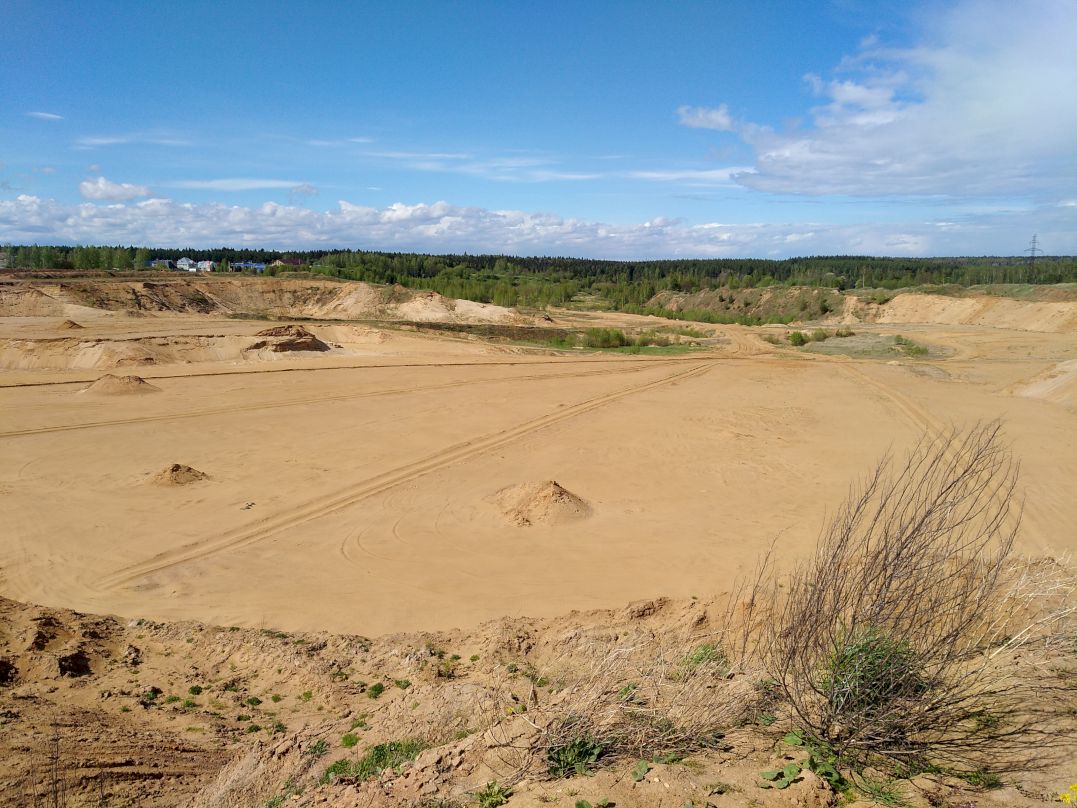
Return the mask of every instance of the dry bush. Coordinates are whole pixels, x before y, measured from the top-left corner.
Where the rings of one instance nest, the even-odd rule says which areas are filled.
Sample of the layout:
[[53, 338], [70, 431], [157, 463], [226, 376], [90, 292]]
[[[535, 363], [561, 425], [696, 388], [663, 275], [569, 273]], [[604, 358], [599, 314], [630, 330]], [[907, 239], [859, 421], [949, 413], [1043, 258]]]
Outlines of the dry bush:
[[23, 783], [22, 796], [22, 804], [28, 808], [64, 808], [68, 805], [69, 787], [65, 769], [62, 762], [59, 724], [54, 721], [51, 727], [51, 732], [45, 744], [44, 755], [44, 764], [39, 772], [34, 756], [31, 754], [28, 773]]
[[1012, 551], [1021, 513], [1014, 497], [1019, 468], [1002, 441], [998, 422], [925, 438], [900, 462], [886, 457], [853, 491], [824, 532], [814, 556], [796, 567], [781, 586], [772, 580], [750, 599], [753, 626], [763, 625], [758, 646], [763, 663], [791, 707], [794, 720], [809, 738], [855, 770], [868, 765], [898, 773], [944, 770], [958, 772], [1006, 771], [1028, 767], [1061, 739], [1056, 723], [1062, 690], [1045, 663], [1073, 610], [1073, 579], [1060, 564], [1015, 562]]
[[627, 759], [676, 759], [704, 749], [723, 747], [723, 731], [745, 722], [762, 697], [745, 676], [737, 676], [717, 634], [687, 642], [669, 642], [656, 637], [632, 646], [609, 648], [596, 643], [590, 669], [577, 674], [556, 692], [543, 695], [533, 684], [521, 698], [511, 682], [504, 683], [496, 710], [505, 718], [493, 732], [503, 750], [499, 758], [506, 769], [503, 781], [513, 783], [525, 776], [562, 776]]

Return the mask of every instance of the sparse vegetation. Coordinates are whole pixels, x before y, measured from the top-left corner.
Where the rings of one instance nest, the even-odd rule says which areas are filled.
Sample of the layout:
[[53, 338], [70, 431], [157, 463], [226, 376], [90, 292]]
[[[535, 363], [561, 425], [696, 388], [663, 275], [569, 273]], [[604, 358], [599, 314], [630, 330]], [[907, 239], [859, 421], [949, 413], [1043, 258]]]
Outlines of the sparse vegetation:
[[373, 699], [377, 699], [384, 693], [386, 688], [383, 683], [378, 682], [370, 686], [367, 691], [368, 698]]
[[330, 765], [322, 775], [320, 782], [324, 784], [339, 778], [362, 781], [379, 774], [386, 769], [396, 769], [413, 760], [425, 747], [419, 740], [406, 740], [385, 743], [372, 747], [363, 757], [356, 761], [341, 759]]

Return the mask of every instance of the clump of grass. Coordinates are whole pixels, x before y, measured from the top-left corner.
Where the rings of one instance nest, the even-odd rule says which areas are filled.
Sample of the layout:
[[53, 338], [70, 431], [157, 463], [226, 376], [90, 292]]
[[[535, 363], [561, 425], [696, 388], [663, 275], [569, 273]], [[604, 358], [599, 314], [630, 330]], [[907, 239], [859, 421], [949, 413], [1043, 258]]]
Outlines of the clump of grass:
[[317, 759], [323, 757], [329, 750], [329, 743], [323, 739], [319, 739], [305, 749], [305, 754], [312, 758]]
[[386, 769], [396, 769], [413, 760], [425, 747], [419, 740], [411, 739], [402, 741], [394, 741], [377, 745], [371, 748], [363, 757], [356, 761], [345, 759], [337, 760], [326, 769], [320, 780], [321, 785], [339, 778], [349, 779], [361, 782], [379, 774]]
[[808, 343], [809, 339], [807, 335], [800, 331], [793, 331], [788, 334], [788, 338], [791, 345], [795, 347], [800, 347]]
[[550, 748], [547, 753], [548, 772], [556, 778], [564, 778], [576, 775], [586, 775], [602, 756], [605, 750], [601, 744], [592, 737], [585, 735], [581, 735], [562, 745]]
[[704, 665], [712, 664], [723, 666], [727, 664], [728, 660], [724, 652], [717, 646], [711, 643], [704, 643], [693, 648], [686, 657], [685, 662], [685, 666], [690, 670], [694, 670]]
[[412, 684], [410, 680], [404, 679], [396, 679], [393, 683], [396, 687], [403, 690], [409, 688]]
[[368, 698], [373, 699], [378, 699], [384, 692], [386, 688], [384, 684], [379, 682], [372, 685], [367, 691]]
[[604, 349], [624, 347], [629, 344], [629, 339], [620, 329], [608, 328], [590, 328], [584, 331], [583, 342], [585, 348]]
[[200, 685], [194, 685], [189, 688], [188, 693], [193, 696], [197, 696], [202, 694], [203, 689]]
[[507, 803], [513, 792], [511, 788], [499, 785], [495, 782], [489, 782], [482, 789], [475, 793], [476, 802], [480, 808], [497, 808]]
[[255, 696], [251, 696], [246, 699], [245, 702], [248, 705], [253, 707], [260, 705], [262, 701], [259, 697]]
[[349, 733], [344, 735], [341, 740], [341, 745], [346, 748], [351, 748], [357, 745], [360, 739], [354, 734]]
[[894, 336], [894, 344], [896, 349], [907, 356], [923, 356], [929, 354], [929, 349], [900, 335]]

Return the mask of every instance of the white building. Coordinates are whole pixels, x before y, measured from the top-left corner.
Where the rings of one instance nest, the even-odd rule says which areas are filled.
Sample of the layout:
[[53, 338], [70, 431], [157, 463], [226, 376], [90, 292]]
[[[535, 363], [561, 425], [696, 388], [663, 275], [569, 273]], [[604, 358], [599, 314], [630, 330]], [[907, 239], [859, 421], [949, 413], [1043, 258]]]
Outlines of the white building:
[[189, 258], [183, 257], [176, 262], [176, 268], [180, 270], [193, 272], [197, 271], [198, 267], [196, 262]]
[[197, 271], [204, 272], [211, 272], [215, 270], [216, 264], [215, 262], [207, 260], [203, 261], [199, 261], [197, 264]]

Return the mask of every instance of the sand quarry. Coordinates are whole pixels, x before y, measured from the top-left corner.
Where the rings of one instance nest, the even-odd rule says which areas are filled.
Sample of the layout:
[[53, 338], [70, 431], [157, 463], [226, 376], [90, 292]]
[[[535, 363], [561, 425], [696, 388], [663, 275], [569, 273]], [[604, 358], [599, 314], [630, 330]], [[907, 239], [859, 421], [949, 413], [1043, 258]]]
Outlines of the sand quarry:
[[[503, 615], [552, 616], [573, 609], [617, 607], [640, 597], [708, 595], [725, 590], [775, 540], [792, 557], [810, 552], [825, 517], [853, 480], [888, 449], [902, 449], [925, 430], [1001, 416], [1021, 463], [1026, 503], [1022, 551], [1060, 556], [1077, 549], [1077, 375], [1074, 313], [1006, 300], [1002, 328], [987, 325], [984, 306], [918, 295], [900, 295], [874, 324], [856, 324], [860, 334], [901, 334], [938, 349], [942, 358], [874, 360], [812, 354], [769, 344], [760, 336], [776, 329], [700, 326], [714, 337], [700, 350], [674, 357], [555, 352], [463, 334], [416, 331], [415, 321], [537, 323], [521, 313], [423, 295], [386, 304], [386, 295], [362, 284], [305, 284], [299, 290], [248, 280], [260, 297], [230, 281], [204, 287], [90, 283], [73, 291], [42, 283], [5, 285], [0, 312], [0, 525], [0, 593], [16, 599], [89, 611], [232, 625], [363, 633], [466, 627]], [[667, 321], [624, 315], [556, 311], [541, 325], [654, 327]], [[296, 324], [234, 318], [242, 304], [282, 315], [289, 304], [310, 318]], [[188, 485], [156, 484], [175, 463], [196, 470]]]
[[[511, 808], [612, 800], [620, 806], [831, 806], [837, 797], [809, 771], [786, 790], [759, 790], [759, 771], [785, 766], [778, 723], [750, 678], [714, 670], [693, 716], [715, 711], [715, 687], [733, 695], [720, 743], [685, 763], [654, 761], [642, 779], [629, 776], [630, 759], [566, 781], [520, 770], [504, 756], [507, 746], [533, 743], [543, 715], [556, 715], [599, 659], [624, 659], [611, 693], [639, 684], [639, 671], [663, 658], [678, 667], [724, 625], [725, 595], [773, 545], [779, 567], [813, 552], [820, 529], [855, 479], [887, 451], [901, 452], [924, 433], [1000, 417], [1022, 471], [1024, 521], [1017, 552], [1050, 566], [1077, 550], [1077, 304], [899, 295], [885, 308], [850, 300], [828, 326], [852, 325], [856, 351], [828, 341], [800, 351], [789, 346], [782, 327], [694, 326], [705, 336], [687, 353], [647, 355], [551, 350], [521, 343], [530, 328], [618, 327], [630, 333], [672, 325], [661, 318], [557, 310], [531, 314], [398, 290], [318, 281], [186, 280], [0, 283], [0, 781], [2, 793], [24, 797], [43, 784], [53, 743], [76, 805], [225, 806], [464, 806], [489, 781], [512, 783]], [[958, 780], [926, 784], [911, 805], [1034, 806], [1073, 782], [1066, 761], [984, 793]], [[323, 783], [326, 765], [411, 736], [432, 746], [394, 775]], [[898, 333], [928, 350], [917, 357], [877, 353]]]

